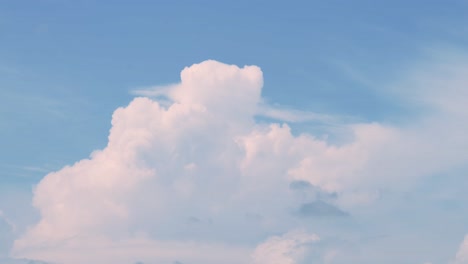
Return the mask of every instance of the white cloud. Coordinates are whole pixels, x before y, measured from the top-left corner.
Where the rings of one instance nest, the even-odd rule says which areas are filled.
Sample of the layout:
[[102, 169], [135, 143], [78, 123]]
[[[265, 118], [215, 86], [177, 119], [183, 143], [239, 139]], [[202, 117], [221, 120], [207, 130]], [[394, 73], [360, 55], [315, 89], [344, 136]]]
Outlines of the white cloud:
[[[132, 94], [156, 99], [160, 104], [169, 105], [174, 102], [189, 103], [194, 100], [206, 106], [211, 104], [213, 110], [216, 108], [215, 104], [220, 103], [223, 109], [232, 103], [231, 109], [227, 109], [227, 111], [221, 113], [230, 115], [229, 111], [234, 112], [249, 110], [248, 115], [254, 114], [258, 116], [271, 118], [280, 121], [295, 123], [300, 122], [316, 121], [326, 123], [334, 123], [338, 121], [334, 116], [270, 105], [260, 98], [260, 90], [257, 88], [262, 86], [263, 82], [260, 69], [255, 66], [246, 67], [244, 72], [250, 71], [243, 77], [233, 76], [237, 74], [235, 66], [228, 68], [222, 69], [225, 80], [232, 82], [234, 78], [239, 78], [235, 83], [235, 88], [225, 84], [225, 89], [218, 89], [212, 86], [213, 84], [218, 85], [222, 84], [223, 80], [210, 80], [210, 76], [220, 76], [217, 67], [217, 62], [213, 61], [205, 61], [202, 68], [197, 65], [184, 69], [181, 75], [182, 84], [172, 84], [164, 86], [155, 86], [137, 89], [131, 91]], [[242, 83], [243, 82], [257, 82], [254, 88], [241, 89], [250, 86]], [[204, 78], [193, 77], [194, 72]], [[242, 107], [237, 103], [243, 103]]]
[[[117, 109], [114, 114], [107, 148], [92, 153], [91, 157], [49, 174], [39, 183], [34, 192], [34, 206], [40, 210], [41, 221], [29, 230], [23, 237], [15, 242], [14, 255], [19, 256], [28, 256], [41, 259], [73, 264], [83, 254], [77, 250], [75, 254], [59, 254], [57, 250], [68, 250], [67, 244], [79, 241], [82, 236], [87, 237], [86, 244], [92, 244], [96, 235], [127, 241], [139, 233], [161, 233], [165, 236], [176, 234], [182, 228], [187, 228], [187, 219], [193, 216], [206, 219], [216, 217], [217, 222], [229, 221], [226, 211], [239, 206], [234, 197], [238, 178], [237, 161], [243, 152], [233, 139], [252, 125], [255, 106], [259, 99], [262, 83], [262, 74], [258, 67], [246, 67], [242, 69], [212, 61], [208, 61], [182, 70], [181, 83], [171, 89], [168, 95], [175, 102], [167, 108], [147, 98], [136, 98], [125, 108]], [[105, 251], [90, 255], [89, 261], [102, 259]], [[152, 240], [148, 245], [167, 245], [162, 241]], [[181, 237], [180, 248], [191, 237]], [[108, 248], [112, 249], [114, 240], [110, 240]], [[212, 261], [203, 263], [217, 262], [217, 258], [213, 257]], [[227, 228], [223, 225], [217, 228]], [[200, 245], [208, 244], [202, 241]]]
[[468, 262], [468, 236], [467, 234], [459, 247], [458, 251], [456, 254], [455, 261], [452, 263], [455, 264], [467, 264]]
[[[135, 98], [128, 106], [115, 110], [112, 119], [112, 126], [106, 148], [91, 153], [91, 157], [47, 175], [34, 190], [34, 205], [40, 213], [42, 219], [15, 242], [13, 255], [69, 264], [90, 263], [127, 263], [136, 255], [147, 261], [176, 261], [207, 264], [224, 262], [221, 256], [228, 256], [232, 263], [246, 263], [250, 253], [245, 244], [250, 244], [266, 233], [283, 232], [296, 228], [290, 208], [297, 208], [306, 201], [296, 195], [288, 186], [292, 181], [304, 181], [324, 192], [334, 193], [338, 196], [331, 202], [347, 210], [363, 204], [372, 204], [379, 196], [379, 188], [406, 189], [419, 178], [465, 163], [468, 157], [465, 151], [468, 144], [463, 138], [468, 129], [448, 117], [444, 110], [404, 127], [396, 127], [388, 124], [368, 123], [345, 125], [351, 139], [338, 146], [309, 134], [294, 135], [287, 124], [256, 124], [254, 118], [261, 104], [262, 72], [257, 66], [238, 67], [213, 61], [206, 61], [184, 69], [181, 74], [181, 82], [167, 87], [152, 95], [167, 97], [162, 104], [159, 99]], [[318, 239], [315, 235], [289, 233], [281, 237], [274, 237], [255, 249], [254, 263], [275, 263], [267, 260], [273, 255], [281, 263], [296, 263], [306, 243]], [[296, 114], [281, 113], [280, 119], [297, 119]], [[450, 114], [465, 112], [456, 108]]]
[[316, 234], [311, 234], [301, 231], [292, 231], [280, 236], [274, 236], [268, 239], [268, 240], [257, 246], [252, 256], [252, 264], [295, 264], [300, 262], [304, 258], [308, 245], [321, 239]]

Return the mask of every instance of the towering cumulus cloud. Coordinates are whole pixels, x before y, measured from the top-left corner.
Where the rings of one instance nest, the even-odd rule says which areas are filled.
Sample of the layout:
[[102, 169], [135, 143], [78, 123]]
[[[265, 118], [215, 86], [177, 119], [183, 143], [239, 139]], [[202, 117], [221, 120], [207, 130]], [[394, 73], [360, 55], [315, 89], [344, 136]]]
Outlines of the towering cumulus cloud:
[[[303, 220], [312, 217], [348, 217], [347, 211], [364, 203], [372, 203], [377, 197], [378, 186], [397, 186], [427, 172], [445, 168], [444, 158], [450, 157], [441, 148], [435, 155], [422, 139], [431, 137], [430, 131], [421, 133], [411, 128], [401, 129], [384, 126], [376, 123], [343, 125], [349, 131], [351, 140], [341, 145], [332, 145], [309, 134], [293, 135], [288, 125], [277, 123], [268, 124], [255, 122], [255, 117], [261, 103], [262, 73], [257, 66], [246, 66], [242, 68], [213, 61], [205, 61], [182, 70], [180, 83], [146, 92], [152, 96], [135, 98], [129, 105], [114, 112], [107, 147], [92, 153], [90, 157], [45, 176], [35, 189], [33, 203], [40, 213], [40, 221], [15, 242], [13, 252], [15, 256], [66, 264], [103, 263], [124, 264], [140, 262], [147, 263], [233, 264], [248, 263], [290, 264], [299, 263], [312, 242], [319, 241], [314, 233], [291, 231], [301, 227]], [[420, 160], [434, 161], [421, 168], [412, 165]]]

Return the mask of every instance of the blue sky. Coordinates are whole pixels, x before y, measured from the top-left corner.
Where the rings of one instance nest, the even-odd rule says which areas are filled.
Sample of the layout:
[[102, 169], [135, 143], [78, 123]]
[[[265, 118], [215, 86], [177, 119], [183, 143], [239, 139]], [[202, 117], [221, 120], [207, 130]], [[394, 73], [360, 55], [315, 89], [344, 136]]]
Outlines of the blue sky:
[[[238, 1], [234, 3], [207, 1], [165, 1], [157, 3], [116, 1], [98, 4], [93, 1], [43, 1], [31, 2], [2, 3], [1, 16], [2, 44], [1, 55], [2, 95], [7, 127], [3, 143], [15, 152], [1, 155], [8, 164], [36, 166], [59, 166], [87, 155], [90, 150], [104, 146], [111, 111], [131, 100], [128, 91], [136, 87], [177, 82], [179, 71], [184, 67], [206, 59], [215, 59], [223, 62], [241, 65], [250, 64], [259, 65], [265, 73], [264, 97], [275, 103], [314, 111], [339, 113], [371, 120], [391, 119], [408, 112], [407, 107], [387, 98], [385, 90], [374, 82], [388, 83], [408, 65], [424, 56], [425, 49], [435, 46], [460, 46], [467, 42], [463, 29], [466, 2], [457, 0], [443, 5], [438, 1], [395, 1], [390, 2], [360, 1], [352, 2], [334, 1], [327, 3], [322, 1], [289, 3], [273, 1], [263, 2]], [[64, 132], [56, 134], [38, 132], [42, 140], [30, 136], [30, 131], [44, 130], [44, 127], [59, 127]], [[85, 133], [92, 127], [97, 133]], [[55, 158], [52, 153], [61, 153]], [[66, 151], [60, 148], [66, 144]]]
[[[38, 1], [0, 1], [0, 221], [0, 256], [12, 262], [25, 258], [72, 264], [67, 246], [40, 251], [48, 243], [62, 243], [67, 236], [98, 235], [107, 239], [109, 248], [120, 246], [127, 249], [138, 234], [145, 233], [145, 247], [170, 252], [187, 248], [186, 241], [195, 241], [193, 247], [209, 248], [214, 242], [228, 256], [253, 255], [253, 264], [338, 263], [350, 258], [355, 263], [468, 263], [468, 239], [464, 248], [462, 241], [467, 232], [466, 195], [466, 120], [468, 32], [468, 1], [90, 1], [42, 0]], [[92, 200], [76, 201], [69, 197], [88, 196], [113, 202], [129, 216], [115, 225], [129, 232], [113, 236], [113, 228], [67, 219], [73, 210], [83, 217], [93, 211], [79, 210], [92, 204]], [[186, 121], [164, 123], [148, 113], [159, 114], [149, 102], [133, 99], [141, 95], [150, 97], [152, 103], [181, 105], [189, 108]], [[81, 180], [81, 173], [112, 183], [132, 186], [131, 191], [114, 186], [115, 193]], [[147, 187], [123, 180], [125, 175], [144, 175], [143, 168], [156, 171]], [[39, 223], [63, 222], [63, 237], [51, 238]], [[188, 254], [179, 262], [209, 264], [211, 260], [201, 248], [199, 257]], [[124, 150], [137, 156], [113, 158], [114, 144], [139, 147]], [[167, 204], [148, 208], [142, 197], [157, 199], [151, 195], [159, 192]], [[162, 257], [139, 252], [147, 263], [172, 263]], [[74, 208], [67, 215], [52, 210], [57, 203]], [[177, 218], [189, 219], [190, 225], [183, 228], [172, 223]], [[113, 163], [134, 164], [116, 171], [107, 171]], [[181, 80], [180, 74], [185, 67], [197, 77]], [[114, 220], [110, 212], [94, 219], [98, 223]], [[87, 237], [74, 242], [93, 245], [97, 238]], [[275, 195], [292, 195], [274, 207]], [[188, 184], [181, 175], [201, 175]], [[188, 192], [195, 196], [192, 204], [182, 199]], [[102, 254], [89, 261], [113, 261]], [[105, 158], [90, 156], [94, 150], [101, 150]], [[64, 202], [43, 197], [56, 193]], [[211, 117], [203, 116], [197, 107], [205, 107]], [[287, 189], [300, 181], [305, 189]], [[226, 204], [214, 206], [210, 201], [218, 198]], [[262, 73], [260, 77], [256, 68], [241, 68], [245, 65], [257, 65]], [[149, 127], [142, 128], [133, 120], [143, 120]], [[131, 209], [140, 205], [153, 214]], [[74, 164], [88, 158], [93, 165]], [[166, 205], [184, 209], [163, 211]], [[330, 217], [337, 210], [347, 217]], [[175, 249], [165, 244], [166, 239], [176, 243]], [[238, 65], [235, 74], [225, 65]], [[210, 157], [225, 157], [223, 161], [206, 160]], [[234, 180], [240, 175], [257, 180]], [[203, 208], [223, 207], [214, 213]], [[230, 176], [223, 180], [215, 178], [224, 173]], [[150, 94], [157, 94], [165, 98], [164, 102]], [[149, 222], [167, 227], [164, 231]], [[54, 177], [64, 185], [52, 184]], [[279, 256], [267, 251], [276, 248]], [[245, 150], [244, 156], [232, 149]], [[230, 202], [240, 195], [242, 201]], [[228, 200], [223, 193], [233, 194]], [[162, 212], [168, 217], [155, 217]]]

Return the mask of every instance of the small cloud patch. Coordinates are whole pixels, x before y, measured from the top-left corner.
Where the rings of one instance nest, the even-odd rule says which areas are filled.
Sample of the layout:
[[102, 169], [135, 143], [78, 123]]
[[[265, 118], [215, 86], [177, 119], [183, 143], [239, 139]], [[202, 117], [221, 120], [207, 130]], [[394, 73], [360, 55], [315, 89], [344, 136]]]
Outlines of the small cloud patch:
[[348, 213], [340, 209], [333, 205], [320, 200], [316, 201], [302, 204], [298, 210], [297, 212], [298, 216], [303, 217], [344, 217], [349, 215]]

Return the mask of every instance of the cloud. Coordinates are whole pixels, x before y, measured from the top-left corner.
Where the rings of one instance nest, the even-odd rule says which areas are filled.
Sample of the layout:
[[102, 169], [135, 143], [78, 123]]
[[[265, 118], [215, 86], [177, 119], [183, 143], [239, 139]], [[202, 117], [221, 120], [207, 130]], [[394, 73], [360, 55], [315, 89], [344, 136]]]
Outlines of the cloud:
[[464, 238], [464, 239], [459, 247], [458, 251], [456, 254], [455, 260], [454, 260], [453, 264], [467, 264], [468, 262], [468, 236], [467, 234]]
[[319, 241], [320, 239], [317, 235], [308, 233], [303, 231], [292, 231], [280, 236], [274, 236], [257, 246], [252, 256], [252, 264], [294, 264], [299, 263], [303, 259], [307, 249], [311, 243]]
[[297, 212], [297, 215], [301, 217], [341, 217], [348, 216], [348, 214], [347, 213], [332, 205], [323, 201], [319, 200], [318, 201], [310, 202], [302, 204], [299, 208]]
[[327, 124], [334, 123], [338, 123], [338, 117], [333, 116], [329, 115], [315, 113], [313, 112], [303, 111], [281, 107], [269, 105], [264, 103], [258, 105], [256, 115], [263, 117], [267, 117], [275, 120], [292, 123], [307, 122], [314, 121]]
[[[184, 70], [181, 75], [181, 81], [198, 88], [195, 89], [187, 88], [180, 88], [181, 84], [172, 84], [164, 86], [155, 86], [144, 88], [135, 89], [130, 92], [134, 95], [148, 97], [156, 100], [163, 105], [169, 105], [175, 101], [180, 102], [191, 102], [191, 100], [203, 101], [212, 98], [216, 98], [216, 100], [225, 104], [233, 99], [243, 103], [247, 102], [244, 106], [250, 106], [250, 114], [261, 117], [266, 117], [274, 120], [294, 123], [315, 121], [323, 123], [334, 123], [338, 122], [338, 118], [334, 116], [299, 110], [267, 104], [264, 100], [260, 98], [260, 90], [256, 89], [248, 89], [244, 91], [239, 90], [244, 84], [238, 83], [235, 90], [228, 87], [225, 89], [214, 89], [210, 86], [207, 76], [219, 74], [214, 69], [217, 62], [213, 61], [205, 61], [202, 69], [197, 66], [193, 66]], [[255, 78], [261, 88], [262, 83], [261, 72], [257, 66], [250, 66], [252, 72], [256, 69], [257, 73], [252, 73], [251, 77], [245, 78]], [[192, 75], [196, 70], [198, 75], [204, 75], [203, 80], [199, 80], [192, 79]], [[234, 106], [236, 112], [240, 110], [239, 106]], [[229, 73], [223, 71], [223, 75], [228, 75]], [[237, 91], [234, 93], [229, 94], [229, 91]], [[253, 76], [258, 74], [260, 78]], [[214, 91], [219, 94], [213, 94]], [[203, 103], [205, 106], [208, 102]], [[241, 93], [243, 98], [240, 97]], [[249, 104], [248, 100], [251, 100]], [[206, 96], [206, 98], [201, 97]]]
[[309, 182], [301, 180], [297, 180], [299, 181], [292, 181], [289, 185], [290, 188], [294, 190], [307, 190], [313, 188], [313, 187]]
[[[468, 128], [458, 121], [466, 112], [464, 106], [443, 108], [445, 104], [434, 103], [438, 111], [408, 125], [402, 126], [380, 123], [361, 123], [343, 124], [347, 134], [341, 144], [335, 144], [307, 133], [295, 135], [287, 123], [256, 123], [255, 118], [262, 103], [261, 92], [263, 82], [262, 71], [256, 66], [237, 67], [210, 60], [187, 67], [181, 73], [181, 81], [151, 94], [153, 98], [139, 97], [114, 112], [107, 147], [92, 153], [89, 158], [46, 175], [35, 188], [33, 203], [40, 213], [41, 220], [15, 241], [12, 255], [67, 264], [94, 263], [171, 262], [194, 263], [247, 263], [253, 249], [254, 263], [296, 263], [303, 253], [304, 245], [318, 239], [315, 235], [295, 232], [269, 239], [255, 249], [248, 247], [266, 235], [293, 230], [300, 219], [288, 213], [290, 208], [298, 208], [301, 216], [341, 216], [357, 207], [378, 202], [380, 189], [408, 190], [420, 178], [466, 164], [468, 143], [464, 139]], [[279, 262], [266, 262], [272, 256]], [[454, 97], [453, 93], [446, 93], [445, 98]]]
[[[207, 61], [183, 70], [181, 74], [181, 83], [171, 89], [168, 95], [173, 102], [167, 109], [149, 98], [136, 98], [127, 107], [117, 109], [114, 114], [108, 144], [105, 149], [93, 152], [89, 158], [47, 175], [35, 188], [33, 203], [41, 215], [41, 220], [22, 237], [15, 242], [14, 255], [35, 257], [41, 259], [66, 263], [80, 263], [84, 253], [94, 249], [85, 246], [101, 242], [101, 236], [112, 238], [99, 247], [111, 249], [116, 247], [115, 240], [122, 241], [118, 246], [122, 247], [131, 244], [137, 233], [160, 234], [160, 240], [149, 240], [146, 249], [164, 255], [168, 252], [175, 252], [170, 258], [184, 260], [180, 252], [186, 252], [190, 256], [193, 246], [186, 240], [201, 239], [197, 232], [212, 234], [217, 231], [206, 225], [199, 230], [188, 229], [186, 233], [196, 237], [178, 237], [180, 242], [166, 244], [165, 240], [187, 228], [187, 218], [207, 219], [216, 216], [217, 229], [223, 229], [236, 224], [228, 221], [230, 210], [240, 210], [242, 203], [235, 198], [239, 181], [239, 171], [236, 166], [243, 153], [235, 140], [236, 135], [241, 134], [252, 126], [255, 106], [259, 100], [262, 83], [262, 73], [258, 67], [252, 66], [241, 68], [212, 61]], [[205, 252], [203, 263], [219, 263], [219, 258], [208, 252], [224, 252], [210, 245], [220, 242], [200, 241], [198, 252]], [[90, 256], [85, 262], [97, 262], [104, 258], [114, 263], [125, 258], [103, 250]], [[172, 244], [177, 250], [155, 251], [150, 246], [166, 248]], [[152, 255], [150, 261], [160, 260], [166, 256]], [[243, 255], [231, 256], [234, 263]], [[72, 250], [76, 243], [83, 243], [77, 250]]]

